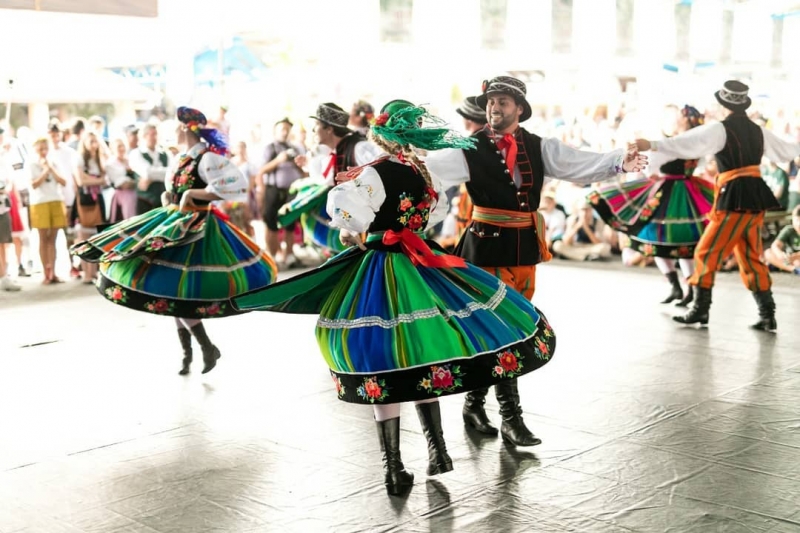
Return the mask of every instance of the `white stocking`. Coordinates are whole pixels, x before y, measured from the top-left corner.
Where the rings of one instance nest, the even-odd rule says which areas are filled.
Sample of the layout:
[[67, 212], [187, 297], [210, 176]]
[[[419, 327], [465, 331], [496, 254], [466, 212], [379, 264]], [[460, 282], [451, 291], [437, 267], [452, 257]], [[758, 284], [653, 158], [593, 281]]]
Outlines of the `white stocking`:
[[660, 271], [665, 275], [675, 271], [674, 259], [668, 259], [660, 257], [655, 257], [655, 262]]
[[679, 259], [679, 265], [684, 277], [687, 279], [693, 274], [694, 270], [694, 259]]
[[399, 402], [394, 404], [380, 405], [373, 405], [374, 417], [376, 422], [380, 422], [400, 417], [400, 406]]

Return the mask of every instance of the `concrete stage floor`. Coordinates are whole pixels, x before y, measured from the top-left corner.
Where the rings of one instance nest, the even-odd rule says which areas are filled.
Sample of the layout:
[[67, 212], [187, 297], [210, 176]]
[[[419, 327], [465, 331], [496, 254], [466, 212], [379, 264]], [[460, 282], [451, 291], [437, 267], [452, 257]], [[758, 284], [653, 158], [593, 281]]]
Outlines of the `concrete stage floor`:
[[[735, 273], [720, 275], [708, 330], [682, 329], [668, 319], [672, 307], [657, 304], [669, 287], [656, 271], [558, 262], [540, 268], [536, 303], [550, 319], [559, 341], [553, 362], [519, 382], [527, 421], [544, 444], [518, 451], [495, 439], [478, 438], [462, 428], [460, 395], [442, 400], [445, 434], [456, 470], [435, 478], [425, 478], [426, 447], [413, 406], [403, 406], [402, 456], [417, 480], [408, 498], [389, 498], [384, 491], [377, 438], [370, 408], [339, 403], [313, 337], [314, 318], [259, 313], [207, 323], [207, 329], [224, 354], [217, 368], [208, 375], [177, 376], [181, 356], [171, 320], [125, 310], [100, 299], [91, 287], [74, 284], [43, 288], [30, 281], [22, 294], [0, 293], [0, 533], [125, 532], [464, 532], [800, 532], [800, 284], [795, 276], [777, 275], [778, 335], [748, 331], [757, 307]], [[489, 406], [493, 420], [499, 422], [493, 398]]]

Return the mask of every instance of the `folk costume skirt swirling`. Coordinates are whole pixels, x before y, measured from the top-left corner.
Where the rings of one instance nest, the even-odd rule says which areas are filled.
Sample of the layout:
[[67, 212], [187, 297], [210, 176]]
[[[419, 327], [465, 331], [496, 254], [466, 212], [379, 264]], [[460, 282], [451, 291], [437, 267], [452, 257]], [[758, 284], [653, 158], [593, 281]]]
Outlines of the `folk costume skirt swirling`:
[[[338, 398], [344, 401], [365, 404], [383, 404], [425, 399], [470, 391], [523, 375], [539, 368], [550, 360], [555, 350], [555, 335], [543, 314], [521, 295], [484, 270], [468, 263], [462, 268], [434, 268], [416, 264], [398, 245], [386, 246], [377, 235], [369, 235], [366, 252], [352, 247], [313, 271], [233, 299], [233, 306], [242, 311], [259, 310], [319, 315], [316, 330], [318, 344], [331, 373]], [[427, 242], [435, 256], [449, 256], [434, 243]]]
[[98, 291], [109, 301], [133, 309], [161, 315], [200, 319], [222, 317], [240, 313], [229, 304], [229, 299], [252, 290], [264, 288], [276, 279], [277, 269], [274, 261], [245, 234], [231, 223], [226, 216], [213, 208], [197, 208], [183, 213], [174, 205], [153, 210], [115, 225], [72, 248], [72, 253], [87, 261], [101, 263]]
[[700, 177], [664, 176], [657, 179], [641, 179], [621, 184], [611, 184], [589, 194], [588, 199], [601, 218], [613, 228], [630, 236], [632, 248], [646, 255], [668, 258], [691, 258], [708, 221], [714, 198], [713, 183]]
[[306, 239], [319, 246], [337, 253], [343, 251], [346, 247], [339, 241], [340, 233], [338, 229], [329, 226], [330, 220], [326, 210], [327, 198], [331, 187], [325, 184], [315, 183], [301, 188], [298, 192], [296, 198], [284, 205], [279, 212], [278, 222], [281, 227], [288, 226], [299, 219]]

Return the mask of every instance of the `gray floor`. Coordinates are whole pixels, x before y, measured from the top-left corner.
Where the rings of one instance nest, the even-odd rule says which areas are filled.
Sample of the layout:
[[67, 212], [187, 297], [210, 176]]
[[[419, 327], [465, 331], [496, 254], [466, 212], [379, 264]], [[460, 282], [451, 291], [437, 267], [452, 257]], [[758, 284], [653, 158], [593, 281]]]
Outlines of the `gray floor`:
[[680, 329], [668, 319], [669, 309], [656, 303], [666, 292], [666, 283], [653, 271], [556, 263], [540, 268], [536, 302], [548, 316], [559, 338], [554, 362], [520, 381], [526, 419], [545, 444], [528, 450], [511, 450], [496, 439], [480, 439], [462, 429], [459, 397], [444, 399], [445, 432], [456, 471], [426, 480], [424, 439], [412, 407], [403, 407], [403, 452], [407, 467], [416, 473], [417, 482], [407, 499], [388, 498], [383, 489], [378, 446], [370, 409], [337, 402], [314, 340], [314, 318], [255, 314], [208, 323], [209, 332], [224, 352], [218, 368], [206, 376], [177, 377], [180, 355], [170, 320], [118, 308], [95, 295], [91, 287], [26, 288], [26, 294], [0, 296], [0, 533], [120, 532], [515, 531], [800, 532], [800, 364], [800, 283], [781, 275], [776, 288], [780, 333], [772, 335], [747, 330], [756, 307], [735, 273], [720, 276], [709, 330]]

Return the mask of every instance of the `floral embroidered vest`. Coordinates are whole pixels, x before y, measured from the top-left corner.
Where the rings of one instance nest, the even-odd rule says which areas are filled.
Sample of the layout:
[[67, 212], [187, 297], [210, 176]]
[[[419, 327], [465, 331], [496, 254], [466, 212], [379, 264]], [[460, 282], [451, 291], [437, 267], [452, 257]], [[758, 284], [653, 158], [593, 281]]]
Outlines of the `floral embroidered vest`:
[[[179, 203], [184, 192], [191, 189], [205, 189], [206, 183], [199, 177], [199, 165], [202, 158], [208, 150], [204, 149], [194, 158], [183, 156], [179, 162], [178, 166], [171, 179], [167, 180], [166, 188], [171, 195], [171, 203]], [[207, 201], [194, 200], [195, 205], [200, 206], [209, 205]]]
[[418, 173], [410, 166], [388, 160], [384, 160], [373, 165], [380, 177], [386, 193], [386, 197], [368, 231], [377, 232], [390, 230], [399, 231], [407, 228], [413, 231], [423, 231], [427, 225], [434, 202], [435, 193], [429, 188], [422, 175]]

